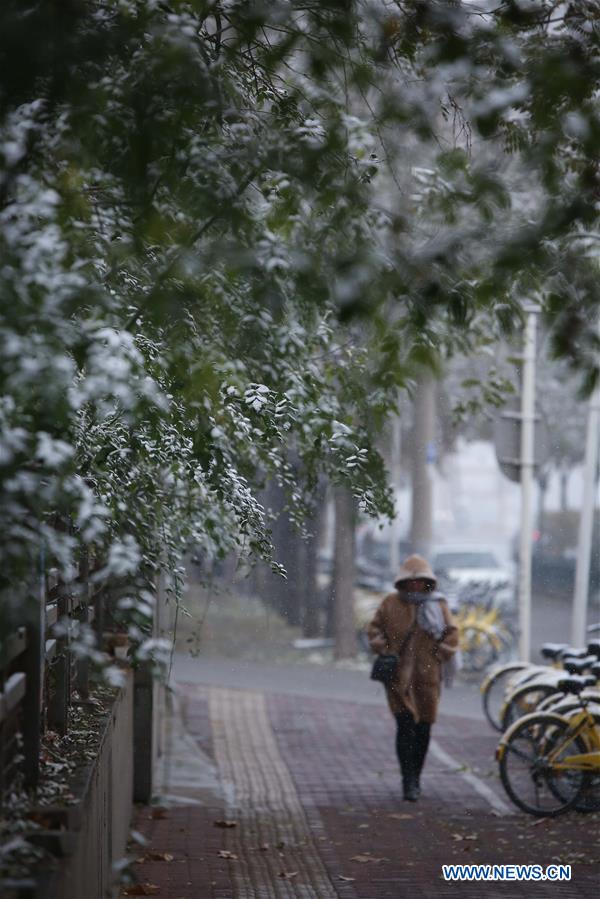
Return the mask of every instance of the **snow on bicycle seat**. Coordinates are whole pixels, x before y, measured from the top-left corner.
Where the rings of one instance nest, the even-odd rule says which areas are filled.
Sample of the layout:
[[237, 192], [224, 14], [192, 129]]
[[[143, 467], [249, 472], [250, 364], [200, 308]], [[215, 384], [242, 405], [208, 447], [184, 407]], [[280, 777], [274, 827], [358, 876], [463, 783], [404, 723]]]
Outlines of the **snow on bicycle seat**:
[[568, 657], [562, 659], [561, 664], [564, 670], [570, 674], [575, 675], [579, 675], [583, 673], [587, 667], [587, 663], [584, 659], [580, 659]]
[[591, 668], [597, 661], [595, 656], [588, 656], [580, 659], [576, 658], [564, 658], [561, 663], [564, 670], [572, 674], [583, 674], [586, 670]]
[[543, 658], [554, 659], [558, 658], [561, 654], [569, 645], [562, 643], [561, 644], [555, 643], [546, 643], [542, 645], [540, 652]]
[[595, 678], [587, 676], [574, 675], [570, 677], [561, 679], [558, 683], [557, 686], [560, 691], [566, 693], [574, 693], [579, 694], [587, 687], [593, 686], [595, 683]]
[[560, 658], [569, 658], [580, 659], [585, 657], [588, 653], [587, 647], [583, 648], [576, 648], [568, 646], [562, 650]]

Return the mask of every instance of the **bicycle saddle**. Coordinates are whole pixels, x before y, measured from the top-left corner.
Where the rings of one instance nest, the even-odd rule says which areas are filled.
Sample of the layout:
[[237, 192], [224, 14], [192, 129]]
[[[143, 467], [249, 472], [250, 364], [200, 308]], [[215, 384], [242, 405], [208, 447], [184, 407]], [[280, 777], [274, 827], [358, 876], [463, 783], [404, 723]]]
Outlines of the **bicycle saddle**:
[[579, 659], [584, 658], [588, 654], [587, 647], [583, 648], [576, 648], [568, 646], [561, 651], [561, 658], [567, 658]]
[[558, 682], [557, 686], [560, 691], [564, 693], [572, 693], [579, 694], [587, 687], [593, 686], [595, 683], [595, 677], [575, 675], [568, 678], [563, 678]]
[[562, 668], [572, 674], [583, 674], [584, 671], [588, 669], [597, 662], [596, 657], [594, 656], [587, 656], [581, 659], [575, 658], [566, 658], [562, 660]]
[[582, 659], [568, 657], [563, 659], [561, 663], [564, 670], [570, 674], [577, 675], [583, 674], [584, 671], [587, 667], [587, 663]]
[[600, 640], [589, 641], [587, 649], [589, 653], [596, 656], [600, 660]]
[[[563, 644], [553, 643], [546, 643], [542, 645], [540, 652], [543, 658], [552, 659], [556, 659], [562, 654], [563, 650], [567, 649], [569, 645], [562, 643]], [[598, 641], [599, 645], [600, 641]]]

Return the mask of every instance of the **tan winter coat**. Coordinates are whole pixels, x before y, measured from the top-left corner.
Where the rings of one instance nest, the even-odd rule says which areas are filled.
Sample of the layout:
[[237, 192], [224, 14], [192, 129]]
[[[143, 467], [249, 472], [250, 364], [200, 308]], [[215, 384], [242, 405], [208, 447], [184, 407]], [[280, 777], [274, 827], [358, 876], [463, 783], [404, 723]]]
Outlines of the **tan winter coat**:
[[[418, 626], [401, 654], [394, 682], [386, 688], [388, 703], [393, 714], [409, 710], [417, 721], [433, 723], [436, 719], [441, 689], [441, 662], [447, 660], [455, 653], [458, 646], [458, 630], [454, 624], [446, 600], [440, 602], [446, 626], [441, 641], [437, 642]], [[402, 584], [398, 582], [400, 589], [389, 594], [382, 601], [369, 627], [368, 633], [370, 645], [374, 652], [381, 654], [398, 654], [404, 637], [415, 622], [416, 616], [416, 606], [402, 598]]]

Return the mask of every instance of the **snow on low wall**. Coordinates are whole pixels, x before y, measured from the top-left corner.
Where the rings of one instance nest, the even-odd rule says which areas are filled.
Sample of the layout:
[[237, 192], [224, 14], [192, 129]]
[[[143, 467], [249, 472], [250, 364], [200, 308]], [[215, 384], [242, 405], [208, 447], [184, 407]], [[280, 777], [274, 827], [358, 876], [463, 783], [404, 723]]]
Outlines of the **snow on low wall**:
[[125, 856], [132, 813], [133, 777], [133, 674], [129, 672], [125, 686], [115, 701], [82, 802], [80, 826], [74, 835], [72, 854], [62, 859], [54, 893], [55, 899], [105, 899], [116, 894], [114, 864]]

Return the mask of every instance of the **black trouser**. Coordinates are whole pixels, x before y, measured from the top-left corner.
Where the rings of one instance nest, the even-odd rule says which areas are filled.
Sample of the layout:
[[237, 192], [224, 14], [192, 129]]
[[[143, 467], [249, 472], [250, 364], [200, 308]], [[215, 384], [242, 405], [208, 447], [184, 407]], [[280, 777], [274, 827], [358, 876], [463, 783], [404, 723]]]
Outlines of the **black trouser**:
[[396, 751], [401, 770], [403, 781], [414, 779], [418, 782], [428, 749], [431, 725], [425, 722], [416, 722], [410, 712], [405, 711], [396, 714], [397, 729], [396, 738]]

